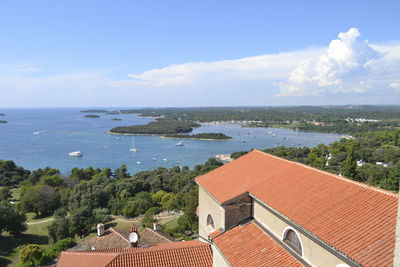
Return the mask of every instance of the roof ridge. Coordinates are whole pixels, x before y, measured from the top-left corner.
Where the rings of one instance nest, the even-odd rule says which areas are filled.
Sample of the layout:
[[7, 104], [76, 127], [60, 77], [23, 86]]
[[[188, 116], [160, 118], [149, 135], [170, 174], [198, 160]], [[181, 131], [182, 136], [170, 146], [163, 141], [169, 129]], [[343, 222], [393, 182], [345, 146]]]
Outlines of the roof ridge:
[[[94, 255], [98, 256], [99, 255], [103, 255], [108, 256], [114, 254], [116, 256], [117, 256], [123, 253], [117, 252], [96, 252], [96, 250], [91, 251], [89, 250], [85, 250], [81, 251], [62, 251], [63, 254], [76, 255], [74, 254], [87, 255]], [[94, 253], [95, 252], [97, 253]]]
[[129, 240], [125, 237], [112, 227], [109, 228], [109, 229], [120, 237], [124, 240], [128, 242], [130, 244], [131, 244]]
[[252, 150], [255, 151], [264, 155], [287, 162], [288, 163], [293, 164], [324, 174], [343, 181], [349, 183], [375, 191], [379, 193], [385, 194], [389, 196], [391, 196], [395, 198], [399, 198], [399, 195], [395, 193], [366, 184], [352, 180], [348, 178], [331, 173], [302, 163], [293, 161], [273, 155], [257, 149]]

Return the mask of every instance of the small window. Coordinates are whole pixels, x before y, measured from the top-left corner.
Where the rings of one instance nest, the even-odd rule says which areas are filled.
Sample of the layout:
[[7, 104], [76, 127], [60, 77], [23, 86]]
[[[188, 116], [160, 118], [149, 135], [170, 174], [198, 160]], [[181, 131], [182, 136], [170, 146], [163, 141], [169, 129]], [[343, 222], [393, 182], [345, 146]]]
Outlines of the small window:
[[288, 230], [285, 235], [283, 241], [287, 244], [300, 255], [302, 254], [302, 249], [299, 237], [298, 236], [293, 230]]
[[214, 224], [212, 216], [209, 214], [207, 217], [207, 226], [212, 227], [210, 228], [214, 229]]

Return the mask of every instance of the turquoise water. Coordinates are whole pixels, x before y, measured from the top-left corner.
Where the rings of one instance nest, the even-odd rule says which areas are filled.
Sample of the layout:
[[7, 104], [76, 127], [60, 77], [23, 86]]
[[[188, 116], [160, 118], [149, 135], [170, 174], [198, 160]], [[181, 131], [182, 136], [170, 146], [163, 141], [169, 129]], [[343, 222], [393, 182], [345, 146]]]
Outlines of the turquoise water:
[[[141, 118], [136, 115], [114, 115], [98, 114], [101, 118], [83, 118], [85, 114], [78, 112], [83, 109], [70, 108], [68, 109], [0, 109], [0, 112], [7, 114], [0, 119], [7, 120], [8, 124], [0, 124], [0, 159], [13, 160], [19, 165], [31, 170], [48, 166], [58, 169], [67, 174], [73, 167], [79, 167], [86, 168], [90, 166], [102, 168], [107, 167], [114, 169], [125, 163], [131, 174], [140, 171], [152, 169], [159, 167], [186, 166], [192, 167], [205, 161], [216, 154], [227, 153], [255, 148], [264, 149], [278, 145], [295, 146], [307, 146], [312, 147], [320, 143], [328, 144], [339, 139], [339, 135], [333, 134], [313, 133], [271, 128], [243, 128], [238, 124], [222, 125], [205, 125], [195, 129], [193, 133], [208, 132], [221, 132], [233, 137], [233, 140], [221, 141], [183, 140], [184, 146], [174, 145], [181, 140], [173, 139], [164, 139], [157, 136], [135, 136], [135, 146], [140, 150], [136, 154], [129, 151], [132, 144], [132, 137], [105, 134], [105, 132], [116, 126], [128, 125], [145, 124], [153, 119], [147, 118]], [[69, 157], [67, 153], [79, 150], [85, 155], [80, 158]], [[115, 117], [121, 118], [123, 121], [110, 121]], [[276, 137], [266, 132], [273, 132]], [[37, 135], [32, 133], [40, 131]]]

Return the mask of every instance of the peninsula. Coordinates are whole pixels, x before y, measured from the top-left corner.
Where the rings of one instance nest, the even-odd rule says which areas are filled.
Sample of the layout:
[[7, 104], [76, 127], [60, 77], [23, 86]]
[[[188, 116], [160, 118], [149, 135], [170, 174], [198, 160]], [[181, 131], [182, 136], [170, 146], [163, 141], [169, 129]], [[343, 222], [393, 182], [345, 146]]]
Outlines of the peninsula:
[[185, 139], [191, 139], [208, 140], [212, 141], [221, 140], [226, 140], [231, 139], [233, 138], [222, 133], [199, 133], [197, 134], [190, 135], [178, 134], [171, 134], [161, 136], [164, 138]]
[[89, 110], [85, 110], [79, 111], [82, 113], [105, 113], [109, 112], [107, 110], [95, 109], [91, 109]]
[[198, 127], [201, 125], [192, 121], [172, 120], [155, 120], [145, 125], [125, 126], [121, 126], [113, 128], [107, 133], [112, 134], [124, 134], [128, 135], [141, 134], [149, 134], [164, 135], [171, 134], [188, 133], [192, 131], [194, 127]]
[[100, 116], [96, 115], [88, 114], [90, 115], [86, 115], [83, 117], [88, 118], [100, 118]]

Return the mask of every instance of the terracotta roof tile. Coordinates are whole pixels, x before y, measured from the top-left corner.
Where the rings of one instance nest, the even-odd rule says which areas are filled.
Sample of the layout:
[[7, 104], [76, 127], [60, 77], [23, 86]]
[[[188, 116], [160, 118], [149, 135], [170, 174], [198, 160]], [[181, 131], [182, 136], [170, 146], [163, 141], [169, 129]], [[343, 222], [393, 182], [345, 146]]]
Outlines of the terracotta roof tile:
[[237, 226], [221, 234], [213, 239], [213, 240], [219, 249], [233, 266], [283, 266], [289, 266], [293, 267], [298, 266], [303, 266], [298, 260], [266, 234], [253, 222], [243, 226]]
[[112, 228], [109, 228], [109, 229], [105, 231], [103, 235], [99, 237], [94, 237], [90, 243], [96, 249], [104, 249], [118, 247], [130, 247], [131, 245], [129, 241], [129, 240], [122, 236], [117, 231]]
[[117, 253], [87, 253], [67, 252], [62, 252], [59, 260], [56, 267], [93, 267], [106, 266], [121, 254]]
[[396, 219], [398, 195], [393, 193], [360, 183], [298, 163], [289, 161], [255, 150], [240, 158], [200, 177], [196, 178], [197, 182], [210, 193], [218, 202], [223, 203], [237, 196], [247, 192], [275, 210], [363, 265], [368, 266], [391, 266], [394, 253]]
[[[212, 252], [209, 244], [194, 240], [192, 241], [166, 243], [150, 246], [146, 248], [114, 248], [101, 250], [70, 252], [62, 257], [65, 263], [83, 262], [86, 263], [91, 261], [91, 259], [95, 259], [96, 266], [121, 267], [155, 266], [183, 266], [206, 267], [212, 267]], [[112, 259], [107, 262], [105, 257], [103, 261], [102, 259], [103, 255], [113, 255], [106, 259]], [[61, 265], [64, 266], [80, 266], [71, 264], [72, 265]], [[92, 265], [84, 265], [87, 266], [94, 266]]]

